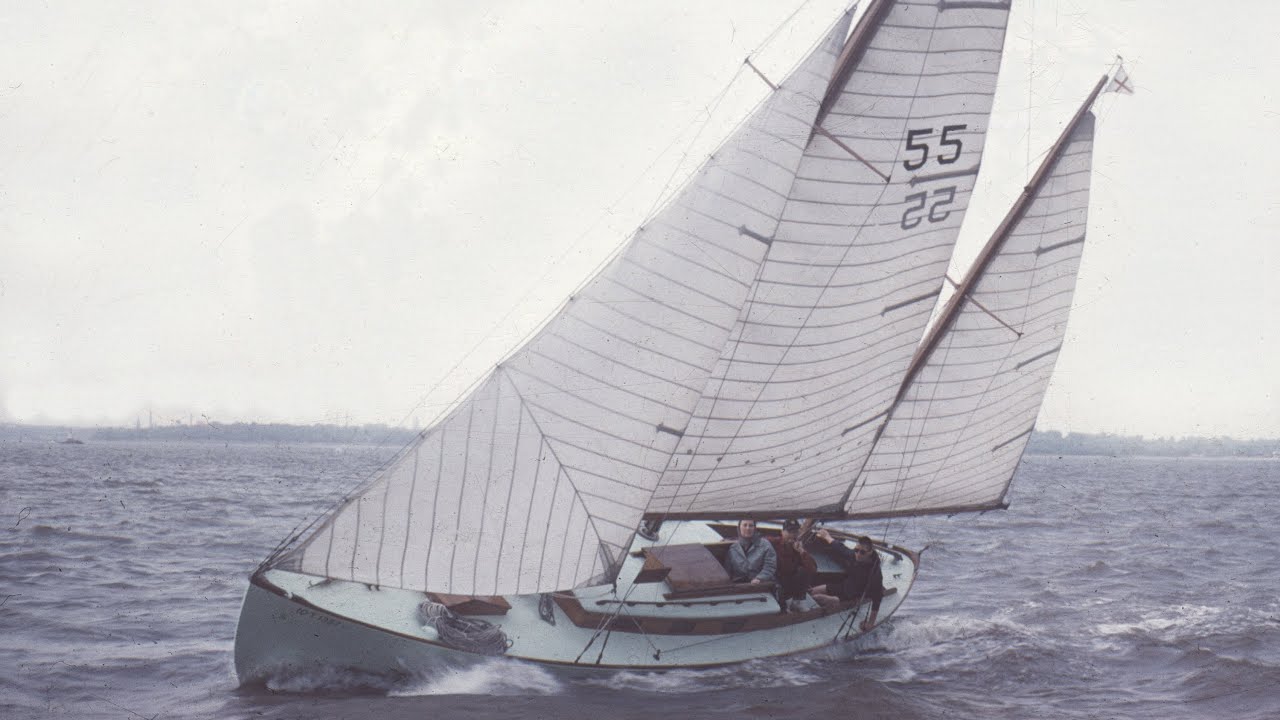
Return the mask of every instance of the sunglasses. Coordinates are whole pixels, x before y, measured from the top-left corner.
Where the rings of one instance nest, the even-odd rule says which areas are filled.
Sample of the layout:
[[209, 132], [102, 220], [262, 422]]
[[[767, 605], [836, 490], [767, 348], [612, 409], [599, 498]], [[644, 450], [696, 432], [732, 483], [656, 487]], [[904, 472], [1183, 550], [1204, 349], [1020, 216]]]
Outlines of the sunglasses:
[[870, 554], [874, 551], [859, 547], [853, 550], [854, 553], [859, 555], [866, 554]]

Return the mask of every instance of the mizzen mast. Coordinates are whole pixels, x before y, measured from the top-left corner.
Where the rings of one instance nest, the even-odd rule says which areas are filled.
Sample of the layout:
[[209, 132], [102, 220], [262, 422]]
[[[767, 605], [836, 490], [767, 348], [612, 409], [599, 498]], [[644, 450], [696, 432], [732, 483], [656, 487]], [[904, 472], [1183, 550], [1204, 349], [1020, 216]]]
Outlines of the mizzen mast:
[[[872, 448], [878, 448], [886, 437], [885, 433], [926, 366], [930, 364], [943, 339], [948, 337], [965, 307], [970, 302], [998, 324], [1021, 338], [1023, 334], [969, 296], [985, 276], [994, 259], [1002, 253], [1007, 241], [1020, 225], [1054, 173], [1054, 169], [1085, 119], [1090, 116], [1089, 110], [1110, 79], [1110, 75], [1104, 75], [1096, 84], [1062, 132], [1029, 182], [961, 280], [955, 284], [955, 291], [936, 320], [925, 334], [903, 376], [893, 401], [883, 413], [872, 442]], [[854, 492], [867, 483], [875, 472], [872, 459], [877, 453], [873, 449], [847, 489], [843, 504], [846, 512], [850, 512], [849, 503]], [[871, 516], [880, 517], [916, 512], [886, 512], [878, 509]], [[947, 512], [991, 508], [984, 507], [948, 507]], [[1018, 437], [1027, 435], [1027, 430]]]
[[920, 370], [946, 332], [954, 322], [959, 310], [973, 286], [981, 277], [992, 259], [1001, 248], [1015, 224], [1020, 220], [1049, 175], [1054, 163], [1081, 121], [1108, 81], [1110, 76], [1103, 76], [1099, 81], [1058, 138], [1048, 155], [969, 269], [965, 276], [956, 286], [955, 291], [936, 323], [931, 327], [903, 378], [898, 394], [887, 414], [891, 414]]

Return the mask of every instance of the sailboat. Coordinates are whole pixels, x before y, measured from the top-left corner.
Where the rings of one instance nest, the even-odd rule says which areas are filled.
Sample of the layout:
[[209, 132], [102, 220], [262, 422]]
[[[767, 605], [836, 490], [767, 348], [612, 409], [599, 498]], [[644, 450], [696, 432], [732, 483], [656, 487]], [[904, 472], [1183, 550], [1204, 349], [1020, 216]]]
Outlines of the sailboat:
[[[578, 671], [704, 667], [797, 653], [845, 654], [863, 631], [872, 607], [860, 598], [808, 609], [786, 607], [768, 584], [732, 583], [722, 564], [740, 519], [756, 519], [767, 536], [789, 519], [823, 522], [1000, 509], [1029, 437], [1063, 338], [1085, 234], [1093, 128], [1091, 107], [1107, 78], [1099, 82], [933, 322], [949, 263], [980, 168], [1010, 8], [1009, 0], [872, 0], [851, 32], [853, 9], [841, 16], [787, 78], [770, 84], [770, 94], [663, 208], [528, 341], [495, 367], [450, 411], [319, 521], [289, 537], [251, 575], [235, 637], [235, 666], [242, 683], [332, 666], [377, 675], [422, 675], [502, 656]], [[917, 551], [876, 541], [885, 592], [876, 624], [887, 621], [907, 598], [920, 566]], [[836, 555], [816, 547], [818, 582], [840, 578]], [[852, 543], [853, 537], [832, 528], [835, 543]]]

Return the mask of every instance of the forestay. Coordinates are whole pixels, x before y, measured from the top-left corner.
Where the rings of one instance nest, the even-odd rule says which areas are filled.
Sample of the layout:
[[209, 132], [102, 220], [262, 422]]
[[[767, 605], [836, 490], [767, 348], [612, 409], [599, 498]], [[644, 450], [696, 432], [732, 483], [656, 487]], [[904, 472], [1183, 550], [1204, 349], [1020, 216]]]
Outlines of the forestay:
[[994, 508], [1001, 503], [1030, 436], [1063, 341], [1084, 243], [1089, 194], [1094, 118], [1085, 111], [1046, 164], [1047, 174], [985, 268], [979, 268], [968, 293], [959, 298], [953, 322], [945, 329], [908, 386], [878, 440], [863, 477], [847, 504], [850, 517], [873, 517]]
[[980, 164], [1000, 63], [1010, 3], [996, 0], [891, 2], [873, 2], [856, 28], [836, 77], [848, 78], [834, 88], [818, 130], [806, 150], [761, 271], [649, 509], [650, 515], [672, 517], [838, 515], [899, 387], [938, 296]]
[[849, 24], [847, 13], [819, 46], [697, 173], [692, 183], [660, 213], [530, 341], [499, 366], [454, 411], [430, 429], [373, 482], [348, 499], [320, 527], [276, 564], [305, 573], [387, 586], [463, 594], [516, 594], [571, 588], [606, 580], [615, 572], [746, 299], [767, 247], [756, 238], [773, 236]]

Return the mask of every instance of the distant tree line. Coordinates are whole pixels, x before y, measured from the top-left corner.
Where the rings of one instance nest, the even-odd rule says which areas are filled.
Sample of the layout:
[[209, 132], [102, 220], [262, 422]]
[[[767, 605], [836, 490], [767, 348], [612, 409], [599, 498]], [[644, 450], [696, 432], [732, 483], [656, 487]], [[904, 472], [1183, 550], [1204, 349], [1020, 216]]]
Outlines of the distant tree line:
[[1035, 431], [1032, 436], [1027, 451], [1032, 454], [1057, 455], [1148, 456], [1163, 457], [1280, 457], [1280, 439], [1239, 440], [1228, 437], [1206, 437], [1150, 438], [1102, 433], [1098, 434], [1070, 432], [1065, 435], [1056, 431]]
[[141, 428], [115, 427], [95, 429], [89, 437], [95, 441], [147, 440], [172, 441], [196, 441], [274, 443], [384, 444], [404, 445], [416, 435], [416, 431], [379, 424], [349, 425], [320, 424], [310, 425], [295, 425], [275, 423], [210, 423], [188, 425], [178, 424], [168, 426]]
[[[415, 430], [378, 424], [350, 425], [321, 424], [297, 425], [274, 423], [225, 423], [208, 422], [199, 424], [176, 424], [154, 427], [77, 428], [61, 426], [0, 425], [0, 442], [57, 442], [72, 438], [94, 442], [107, 441], [194, 441], [205, 442], [365, 444], [402, 446], [418, 435]], [[1240, 440], [1228, 437], [1147, 438], [1140, 436], [1049, 431], [1032, 433], [1027, 452], [1031, 454], [1052, 455], [1152, 456], [1163, 457], [1280, 457], [1280, 439]]]

